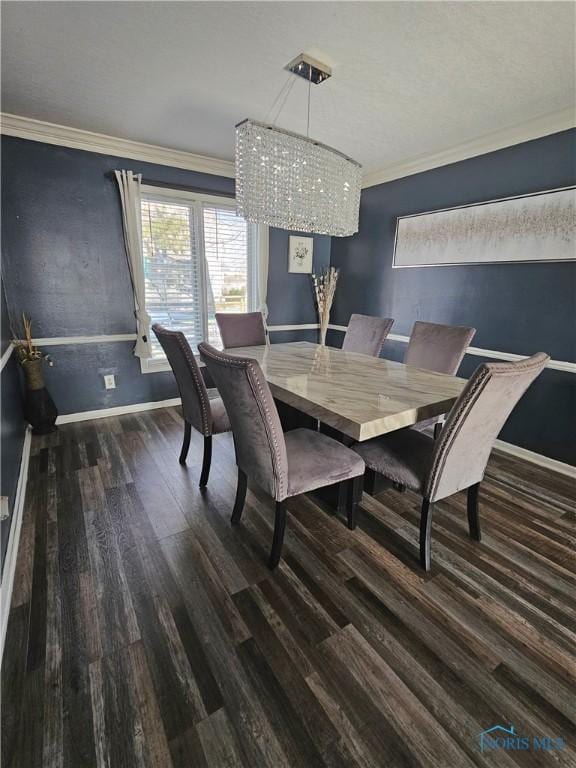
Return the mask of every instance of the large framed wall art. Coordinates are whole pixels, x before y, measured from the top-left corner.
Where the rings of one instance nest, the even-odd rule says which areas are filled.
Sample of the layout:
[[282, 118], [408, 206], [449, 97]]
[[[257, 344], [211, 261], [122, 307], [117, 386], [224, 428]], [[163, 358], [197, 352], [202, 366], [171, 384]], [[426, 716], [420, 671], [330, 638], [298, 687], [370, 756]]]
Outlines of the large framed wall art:
[[576, 260], [576, 186], [412, 215], [398, 217], [397, 221], [393, 261], [393, 268], [399, 268], [499, 263], [564, 261]]

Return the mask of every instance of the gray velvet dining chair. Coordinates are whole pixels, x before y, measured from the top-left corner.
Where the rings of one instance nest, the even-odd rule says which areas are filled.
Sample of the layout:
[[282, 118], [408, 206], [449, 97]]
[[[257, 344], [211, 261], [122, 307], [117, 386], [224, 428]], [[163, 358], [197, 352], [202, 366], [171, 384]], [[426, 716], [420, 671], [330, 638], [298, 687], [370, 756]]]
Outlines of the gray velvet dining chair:
[[179, 460], [180, 464], [185, 465], [190, 443], [192, 426], [204, 436], [204, 453], [199, 485], [204, 488], [207, 484], [210, 470], [212, 451], [212, 435], [230, 431], [230, 424], [227, 413], [221, 398], [210, 399], [201, 369], [196, 361], [185, 336], [182, 332], [167, 329], [156, 323], [152, 328], [165, 353], [174, 374], [181, 398], [184, 421], [184, 438]]
[[393, 324], [394, 320], [390, 318], [383, 318], [359, 314], [352, 314], [349, 321], [342, 346], [342, 350], [379, 357], [383, 343], [388, 335]]
[[[404, 364], [419, 368], [449, 375], [456, 375], [467, 348], [470, 344], [476, 332], [475, 328], [463, 326], [456, 326], [420, 321], [416, 321], [413, 326], [408, 345], [404, 357]], [[441, 416], [420, 422], [412, 428], [437, 436], [445, 417]]]
[[508, 417], [526, 390], [547, 364], [549, 356], [544, 353], [538, 353], [531, 357], [517, 362], [481, 364], [468, 381], [450, 413], [437, 440], [415, 430], [408, 428], [357, 444], [352, 447], [364, 460], [368, 469], [385, 477], [392, 482], [419, 493], [423, 496], [420, 524], [420, 563], [427, 572], [431, 563], [431, 522], [434, 503], [467, 488], [467, 511], [471, 538], [480, 541], [480, 527], [478, 505], [479, 488], [494, 442]]
[[404, 357], [404, 364], [449, 375], [456, 375], [467, 348], [471, 342], [476, 332], [475, 328], [463, 326], [455, 326], [419, 321], [415, 321]]
[[224, 349], [229, 349], [237, 347], [265, 345], [267, 342], [266, 331], [263, 317], [261, 312], [250, 312], [246, 313], [215, 313], [215, 317], [220, 333]]
[[273, 570], [280, 560], [286, 522], [286, 499], [327, 486], [346, 483], [348, 528], [354, 529], [357, 502], [361, 496], [365, 462], [350, 449], [328, 436], [309, 429], [299, 428], [283, 433], [277, 409], [267, 382], [257, 361], [220, 352], [203, 341], [199, 346], [199, 351], [221, 395], [229, 415], [233, 433], [238, 474], [237, 492], [231, 520], [232, 524], [239, 524], [244, 506], [248, 479], [255, 483], [276, 501], [273, 541], [268, 566]]

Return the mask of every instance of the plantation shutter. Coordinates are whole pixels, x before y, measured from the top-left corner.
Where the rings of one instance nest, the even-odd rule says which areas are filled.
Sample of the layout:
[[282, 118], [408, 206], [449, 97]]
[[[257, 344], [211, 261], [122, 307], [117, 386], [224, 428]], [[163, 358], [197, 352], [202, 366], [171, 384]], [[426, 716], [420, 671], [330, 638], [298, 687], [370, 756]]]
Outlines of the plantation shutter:
[[[146, 309], [153, 322], [184, 332], [191, 345], [197, 345], [204, 337], [204, 324], [202, 270], [198, 225], [193, 207], [187, 204], [142, 199], [142, 233], [146, 299]], [[157, 356], [163, 354], [157, 339], [152, 334], [152, 355]]]
[[[256, 301], [256, 281], [255, 225], [248, 224], [236, 214], [233, 202], [214, 203], [200, 199], [191, 201], [161, 193], [142, 195], [142, 243], [145, 279], [146, 309], [153, 322], [184, 332], [193, 348], [205, 338], [218, 347], [221, 342], [214, 315], [216, 311], [245, 312], [251, 310]], [[163, 351], [152, 333], [152, 358], [163, 358]]]
[[248, 226], [244, 220], [236, 215], [235, 208], [214, 205], [203, 203], [203, 226], [205, 254], [213, 300], [213, 305], [208, 296], [208, 338], [211, 344], [220, 345], [220, 338], [213, 312], [249, 312], [249, 296], [252, 295], [253, 272], [251, 268], [252, 260], [246, 257], [249, 249], [248, 236]]

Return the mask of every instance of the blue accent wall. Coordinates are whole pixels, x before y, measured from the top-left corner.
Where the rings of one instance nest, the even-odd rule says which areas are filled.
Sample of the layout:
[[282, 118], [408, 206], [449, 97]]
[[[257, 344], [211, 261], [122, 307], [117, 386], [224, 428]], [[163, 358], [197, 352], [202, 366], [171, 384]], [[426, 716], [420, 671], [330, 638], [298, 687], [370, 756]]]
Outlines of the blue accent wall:
[[[25, 431], [25, 424], [22, 411], [22, 398], [17, 360], [13, 353], [0, 374], [0, 400], [1, 436], [0, 440], [1, 462], [1, 473], [0, 494], [9, 498], [10, 517], [0, 524], [0, 554], [2, 570], [13, 516], [15, 496], [19, 474]], [[5, 352], [11, 340], [10, 324], [6, 304], [3, 282], [0, 288], [1, 318], [1, 354]]]
[[[366, 189], [362, 192], [359, 231], [355, 236], [332, 240], [331, 263], [342, 270], [332, 315], [333, 324], [346, 325], [352, 312], [394, 317], [393, 333], [409, 335], [414, 321], [420, 320], [477, 327], [473, 346], [527, 356], [541, 350], [562, 361], [576, 361], [576, 263], [533, 263], [466, 265], [434, 268], [391, 269], [397, 216], [399, 216], [567, 186], [576, 185], [576, 130], [570, 130]], [[576, 375], [547, 369], [524, 398], [502, 431], [501, 439], [564, 462], [576, 463], [576, 442], [574, 438], [574, 418], [576, 411]], [[382, 355], [402, 360], [405, 345], [387, 341]], [[467, 377], [483, 359], [466, 355], [460, 374]], [[342, 334], [331, 332], [328, 343], [341, 344]]]
[[[226, 178], [8, 137], [2, 137], [3, 240], [3, 269], [9, 308], [14, 317], [24, 312], [33, 318], [35, 337], [87, 336], [135, 333], [133, 301], [124, 248], [119, 198], [113, 171], [121, 167], [141, 173], [146, 182], [200, 189], [218, 194], [234, 193], [234, 180]], [[139, 361], [132, 354], [133, 342], [106, 343], [50, 347], [55, 366], [46, 370], [46, 382], [61, 414], [173, 398], [178, 395], [171, 372], [141, 374]], [[288, 274], [288, 232], [271, 229], [268, 298], [270, 325], [316, 322], [309, 275]], [[314, 268], [330, 264], [330, 237], [314, 236]], [[271, 334], [272, 341], [303, 339], [302, 331]], [[105, 391], [102, 375], [113, 372], [117, 378], [117, 389]]]
[[[346, 325], [352, 311], [395, 317], [393, 332], [408, 335], [416, 319], [476, 326], [475, 346], [524, 355], [542, 349], [558, 360], [576, 360], [574, 325], [576, 264], [496, 264], [401, 270], [391, 270], [396, 216], [576, 184], [576, 131], [568, 131], [367, 189], [362, 192], [359, 233], [350, 238], [315, 237], [314, 269], [333, 264], [342, 270], [331, 322]], [[36, 336], [68, 336], [134, 333], [135, 329], [130, 283], [125, 259], [118, 193], [111, 171], [129, 167], [151, 182], [209, 190], [217, 194], [233, 193], [234, 181], [226, 178], [2, 136], [3, 217], [2, 222], [3, 271], [10, 314], [15, 318], [23, 311], [34, 318]], [[62, 414], [175, 397], [176, 390], [170, 373], [142, 374], [130, 341], [50, 348], [56, 367], [46, 370], [47, 384]], [[576, 463], [576, 450], [572, 436], [576, 397], [576, 375], [550, 370], [545, 372], [515, 411], [500, 436], [507, 441], [559, 460]], [[287, 273], [289, 233], [271, 229], [268, 297], [270, 325], [317, 322], [309, 276]], [[315, 331], [272, 333], [272, 341], [316, 340]], [[405, 345], [387, 342], [383, 354], [401, 360]], [[467, 376], [482, 359], [467, 355], [460, 373]], [[117, 389], [105, 391], [102, 378], [104, 373], [116, 373]], [[341, 344], [342, 333], [330, 333], [328, 343]]]

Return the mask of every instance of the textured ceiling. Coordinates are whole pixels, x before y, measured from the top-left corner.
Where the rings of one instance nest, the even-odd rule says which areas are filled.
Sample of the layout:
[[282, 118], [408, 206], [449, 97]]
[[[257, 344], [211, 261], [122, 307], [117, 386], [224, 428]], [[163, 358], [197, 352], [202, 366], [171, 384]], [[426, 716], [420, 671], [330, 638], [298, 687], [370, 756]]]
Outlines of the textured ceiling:
[[[333, 66], [333, 78], [312, 90], [311, 135], [358, 159], [368, 172], [442, 150], [571, 106], [574, 102], [575, 5], [571, 2], [267, 2], [11, 2], [2, 4], [2, 109], [7, 112], [102, 133], [226, 159], [233, 158], [234, 124], [246, 116], [264, 120], [288, 76], [282, 67], [303, 50]], [[307, 83], [297, 80], [279, 119], [279, 126], [305, 132]]]

